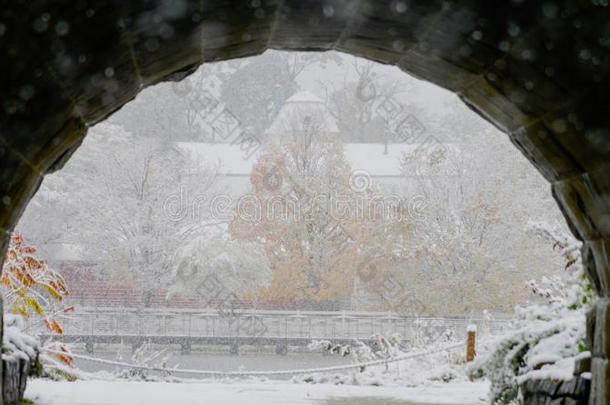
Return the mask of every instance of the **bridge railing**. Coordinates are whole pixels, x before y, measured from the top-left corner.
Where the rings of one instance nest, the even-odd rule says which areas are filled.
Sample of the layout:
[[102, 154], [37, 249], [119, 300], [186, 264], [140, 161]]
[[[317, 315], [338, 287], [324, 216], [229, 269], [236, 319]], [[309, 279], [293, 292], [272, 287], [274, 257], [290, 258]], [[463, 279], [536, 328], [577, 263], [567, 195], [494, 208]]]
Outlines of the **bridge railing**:
[[365, 339], [378, 334], [398, 333], [406, 340], [415, 340], [423, 333], [436, 333], [441, 334], [451, 330], [457, 337], [464, 337], [467, 324], [476, 324], [482, 333], [496, 333], [504, 329], [508, 323], [506, 318], [492, 319], [483, 319], [463, 317], [413, 317], [377, 312], [334, 312], [308, 311], [300, 312], [243, 310], [229, 314], [211, 310], [166, 310], [160, 309], [148, 310], [128, 309], [122, 310], [97, 308], [93, 309], [85, 308], [67, 317], [62, 324], [66, 335], [96, 336], [107, 335], [168, 336], [215, 337], [224, 336], [323, 339]]

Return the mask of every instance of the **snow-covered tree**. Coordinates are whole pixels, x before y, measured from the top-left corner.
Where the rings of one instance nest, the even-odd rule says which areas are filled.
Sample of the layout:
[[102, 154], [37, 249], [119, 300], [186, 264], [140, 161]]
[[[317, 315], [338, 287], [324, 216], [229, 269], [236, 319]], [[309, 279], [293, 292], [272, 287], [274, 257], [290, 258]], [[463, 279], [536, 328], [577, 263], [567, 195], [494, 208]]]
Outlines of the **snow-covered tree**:
[[[189, 177], [185, 178], [187, 168], [191, 168], [177, 150], [167, 143], [154, 138], [132, 139], [119, 150], [112, 151], [106, 158], [114, 164], [99, 166], [95, 181], [97, 186], [92, 190], [98, 194], [93, 197], [94, 206], [83, 213], [96, 238], [96, 245], [104, 256], [106, 265], [111, 263], [112, 269], [131, 275], [143, 290], [145, 306], [149, 305], [153, 294], [168, 284], [174, 262], [174, 252], [200, 230], [198, 224], [185, 223], [170, 217], [164, 208], [165, 200], [173, 193], [179, 192], [178, 187], [187, 187], [187, 182], [198, 181], [190, 191], [197, 190], [196, 196], [206, 192], [213, 182], [214, 172], [204, 167], [196, 167], [197, 172], [188, 172]], [[112, 136], [122, 136], [113, 130]]]
[[157, 84], [154, 91], [146, 91], [139, 94], [137, 98], [123, 107], [120, 112], [109, 118], [108, 122], [123, 127], [129, 132], [137, 136], [153, 137], [171, 142], [222, 142], [222, 139], [215, 138], [214, 133], [209, 130], [209, 126], [202, 125], [202, 119], [209, 115], [211, 104], [219, 101], [219, 82], [223, 81], [245, 62], [237, 60], [220, 63], [212, 63], [203, 65], [195, 72], [181, 81]]
[[[321, 81], [326, 93], [326, 103], [328, 110], [336, 121], [343, 140], [347, 142], [355, 142], [384, 143], [387, 151], [388, 144], [405, 142], [405, 140], [393, 134], [397, 122], [393, 122], [383, 115], [380, 110], [380, 104], [389, 99], [398, 101], [399, 97], [407, 93], [411, 89], [404, 82], [384, 78], [384, 74], [379, 72], [378, 65], [372, 62], [352, 59], [348, 67], [351, 75], [345, 75], [343, 81], [331, 80]], [[412, 114], [419, 110], [415, 105], [400, 105]]]
[[[534, 217], [551, 218], [559, 214], [547, 190], [543, 199], [543, 180], [535, 174], [524, 159], [515, 161], [509, 146], [500, 145], [502, 140], [482, 144], [473, 134], [467, 134], [461, 141], [445, 144], [443, 155], [432, 156], [415, 147], [412, 152], [404, 153], [401, 165], [405, 180], [403, 194], [407, 199], [417, 196], [423, 200], [417, 218], [409, 224], [413, 227], [413, 237], [399, 244], [400, 262], [398, 275], [406, 286], [422, 299], [431, 313], [446, 314], [449, 308], [457, 313], [478, 312], [491, 307], [498, 311], [510, 311], [513, 305], [527, 298], [523, 289], [505, 288], [506, 285], [518, 285], [525, 276], [541, 276], [551, 272], [558, 259], [545, 249], [544, 244], [527, 236], [524, 230], [529, 219]], [[488, 137], [494, 135], [487, 130]]]
[[585, 315], [595, 300], [595, 295], [583, 268], [579, 242], [560, 227], [552, 227], [545, 223], [537, 222], [530, 224], [529, 230], [531, 234], [546, 241], [551, 248], [560, 256], [563, 262], [564, 270], [560, 277], [544, 278], [539, 282], [530, 280], [527, 284], [536, 299], [531, 304], [517, 307], [515, 320], [509, 333], [494, 344], [485, 356], [480, 357], [468, 370], [473, 377], [488, 377], [491, 381], [490, 399], [492, 403], [511, 403], [519, 398], [519, 384], [529, 379], [544, 378], [572, 380], [575, 358], [588, 355], [585, 342]]
[[[238, 206], [230, 230], [233, 238], [260, 243], [264, 248], [272, 269], [271, 285], [260, 293], [261, 298], [281, 302], [304, 301], [346, 303], [353, 296], [357, 283], [358, 273], [365, 262], [368, 267], [373, 261], [380, 269], [384, 269], [392, 242], [397, 236], [383, 202], [376, 201], [374, 191], [367, 187], [368, 180], [364, 173], [353, 172], [345, 157], [342, 143], [321, 132], [313, 121], [284, 135], [285, 142], [280, 146], [272, 146], [270, 152], [260, 157], [251, 175], [252, 198]], [[376, 283], [367, 283], [363, 289], [373, 289]]]
[[156, 292], [166, 287], [170, 281], [174, 263], [174, 252], [190, 239], [202, 233], [207, 224], [204, 217], [199, 223], [190, 216], [175, 218], [167, 212], [166, 203], [172, 196], [179, 195], [182, 189], [188, 189], [199, 198], [206, 195], [214, 183], [215, 174], [214, 167], [189, 161], [170, 143], [154, 137], [136, 137], [117, 125], [103, 124], [92, 128], [79, 154], [70, 161], [60, 176], [50, 177], [44, 186], [51, 190], [61, 189], [70, 191], [63, 202], [72, 214], [66, 221], [70, 228], [63, 238], [64, 242], [83, 245], [92, 257], [97, 257], [100, 271], [99, 276], [123, 283], [130, 283], [137, 289], [142, 289], [144, 305], [148, 305]]

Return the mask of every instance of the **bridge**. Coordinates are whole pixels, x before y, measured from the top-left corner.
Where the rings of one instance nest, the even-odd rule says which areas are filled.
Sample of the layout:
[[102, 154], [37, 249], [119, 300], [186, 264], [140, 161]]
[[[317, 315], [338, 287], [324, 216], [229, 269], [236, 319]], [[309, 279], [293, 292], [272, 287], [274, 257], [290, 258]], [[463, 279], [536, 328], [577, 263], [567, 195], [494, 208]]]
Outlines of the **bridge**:
[[[276, 354], [286, 354], [289, 347], [305, 347], [313, 340], [327, 340], [335, 344], [353, 343], [355, 339], [371, 344], [377, 335], [399, 334], [405, 346], [416, 343], [425, 337], [450, 333], [457, 338], [465, 338], [467, 325], [475, 324], [482, 333], [498, 333], [507, 326], [507, 317], [491, 319], [460, 317], [423, 317], [405, 316], [384, 312], [348, 312], [253, 310], [223, 311], [216, 309], [189, 310], [167, 309], [144, 309], [84, 308], [62, 320], [64, 335], [53, 337], [58, 341], [83, 344], [88, 353], [92, 353], [95, 344], [130, 344], [133, 350], [145, 343], [179, 346], [183, 354], [189, 354], [194, 346], [227, 346], [232, 354], [238, 354], [240, 346], [275, 346]], [[41, 340], [49, 339], [49, 335], [41, 334]]]

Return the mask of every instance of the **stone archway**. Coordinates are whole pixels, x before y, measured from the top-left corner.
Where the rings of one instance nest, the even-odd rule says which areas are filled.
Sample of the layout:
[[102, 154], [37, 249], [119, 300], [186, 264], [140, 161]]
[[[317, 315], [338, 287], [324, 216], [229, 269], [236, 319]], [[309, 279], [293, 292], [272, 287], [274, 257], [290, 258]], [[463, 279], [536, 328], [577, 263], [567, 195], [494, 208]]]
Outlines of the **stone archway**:
[[589, 342], [593, 355], [593, 387], [591, 403], [610, 403], [610, 167], [610, 8], [601, 0], [524, 1], [360, 0], [158, 0], [140, 1], [98, 0], [44, 1], [15, 0], [0, 9], [1, 110], [0, 115], [0, 230], [3, 235], [0, 251], [5, 251], [8, 235], [45, 174], [61, 167], [85, 136], [88, 126], [100, 121], [134, 97], [142, 88], [164, 80], [180, 80], [204, 62], [256, 55], [267, 49], [318, 51], [333, 49], [399, 67], [404, 71], [458, 93], [469, 106], [504, 131], [551, 184], [552, 191], [575, 235], [584, 242], [583, 250], [587, 272], [601, 298], [589, 321]]

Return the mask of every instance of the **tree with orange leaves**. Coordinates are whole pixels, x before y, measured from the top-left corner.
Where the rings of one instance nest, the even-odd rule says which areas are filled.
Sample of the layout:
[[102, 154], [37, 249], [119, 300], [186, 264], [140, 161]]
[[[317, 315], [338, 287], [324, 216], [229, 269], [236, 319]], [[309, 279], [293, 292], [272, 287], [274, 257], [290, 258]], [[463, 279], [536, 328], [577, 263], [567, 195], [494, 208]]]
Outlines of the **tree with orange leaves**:
[[9, 247], [5, 256], [0, 283], [4, 288], [3, 298], [14, 314], [28, 318], [34, 315], [39, 317], [51, 333], [62, 334], [63, 330], [55, 318], [56, 313], [54, 303], [62, 302], [69, 293], [64, 280], [60, 274], [49, 268], [46, 262], [36, 257], [36, 248], [25, 243], [21, 234], [15, 233], [11, 236]]
[[386, 251], [391, 224], [384, 215], [384, 204], [372, 205], [374, 194], [368, 177], [357, 178], [344, 156], [343, 145], [332, 139], [323, 139], [319, 132], [314, 130], [294, 134], [293, 141], [280, 145], [272, 146], [270, 152], [260, 157], [251, 175], [252, 194], [241, 200], [229, 229], [233, 238], [261, 243], [264, 248], [272, 270], [272, 283], [257, 294], [259, 299], [287, 303], [303, 301], [321, 302], [326, 301], [344, 302], [350, 299], [357, 284], [358, 270], [364, 262], [379, 262], [383, 257], [367, 257], [371, 252], [370, 246], [385, 246], [380, 251]]

